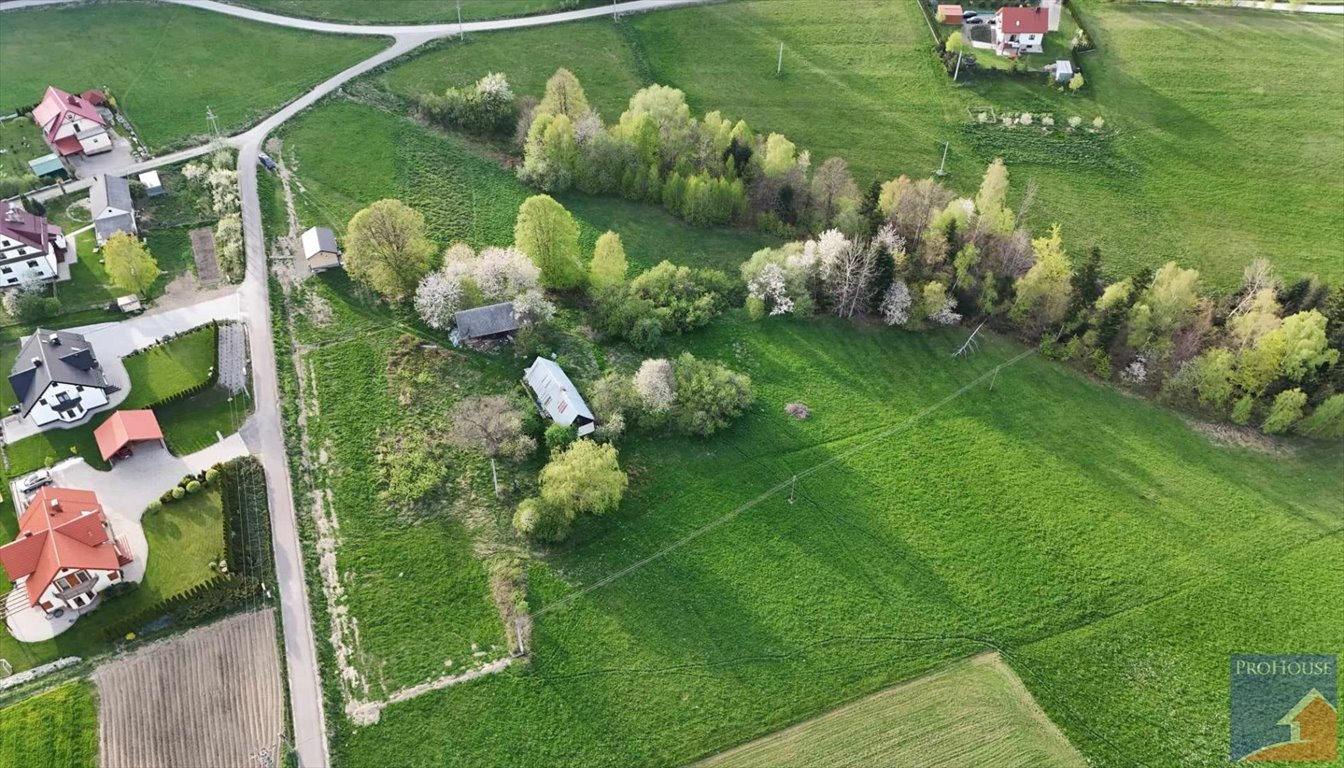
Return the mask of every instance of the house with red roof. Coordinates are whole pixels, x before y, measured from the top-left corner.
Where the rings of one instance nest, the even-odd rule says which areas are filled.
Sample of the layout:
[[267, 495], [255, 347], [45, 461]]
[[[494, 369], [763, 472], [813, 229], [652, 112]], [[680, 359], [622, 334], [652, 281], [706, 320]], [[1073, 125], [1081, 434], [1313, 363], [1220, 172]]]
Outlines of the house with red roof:
[[110, 151], [113, 147], [111, 135], [107, 131], [106, 122], [94, 104], [84, 97], [71, 94], [49, 85], [42, 100], [33, 110], [32, 117], [43, 133], [44, 139], [53, 150], [62, 157], [78, 154], [92, 155]]
[[1025, 53], [1041, 53], [1044, 36], [1050, 29], [1050, 10], [1039, 7], [1005, 7], [998, 10], [992, 27], [994, 48], [999, 55], [1014, 56]]
[[65, 260], [67, 245], [62, 229], [50, 223], [45, 217], [30, 213], [17, 201], [0, 201], [0, 288], [26, 283], [54, 280], [58, 275], [58, 265]]
[[0, 548], [0, 561], [18, 596], [30, 607], [40, 609], [48, 615], [59, 615], [67, 610], [81, 611], [95, 607], [101, 592], [122, 581], [124, 567], [134, 559], [129, 543], [115, 534], [96, 495], [90, 491], [48, 486], [40, 489], [29, 503], [19, 522], [19, 533], [14, 541]]

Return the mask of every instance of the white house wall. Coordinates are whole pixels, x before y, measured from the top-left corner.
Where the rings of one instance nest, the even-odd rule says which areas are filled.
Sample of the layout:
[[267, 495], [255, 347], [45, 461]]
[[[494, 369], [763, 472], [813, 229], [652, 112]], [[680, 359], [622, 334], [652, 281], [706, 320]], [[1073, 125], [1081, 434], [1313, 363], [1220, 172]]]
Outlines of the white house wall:
[[57, 274], [57, 264], [54, 252], [49, 243], [45, 252], [26, 244], [0, 234], [0, 287], [17, 285], [26, 281], [40, 281], [54, 279]]
[[71, 610], [78, 610], [84, 606], [77, 607], [57, 596], [60, 590], [59, 581], [66, 576], [79, 570], [84, 570], [93, 580], [93, 588], [87, 592], [81, 593], [93, 598], [114, 584], [121, 581], [120, 569], [113, 571], [97, 569], [79, 569], [61, 568], [52, 583], [48, 585], [38, 602], [39, 606], [46, 602], [52, 606], [52, 610], [63, 608]]
[[[56, 382], [49, 385], [41, 397], [31, 410], [29, 415], [36, 425], [40, 426], [60, 420], [69, 421], [76, 421], [81, 418], [89, 411], [105, 406], [108, 402], [107, 393], [98, 387], [76, 385]], [[78, 407], [71, 409], [63, 416], [55, 410], [54, 406], [59, 402], [58, 395], [63, 392], [71, 399], [77, 399], [81, 402]]]

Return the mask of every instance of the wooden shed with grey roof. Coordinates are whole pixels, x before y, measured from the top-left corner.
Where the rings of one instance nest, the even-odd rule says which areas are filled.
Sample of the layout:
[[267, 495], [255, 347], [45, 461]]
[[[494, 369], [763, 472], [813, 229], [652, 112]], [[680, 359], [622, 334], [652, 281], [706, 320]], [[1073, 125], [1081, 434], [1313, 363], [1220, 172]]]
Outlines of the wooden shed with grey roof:
[[452, 336], [454, 343], [458, 344], [468, 341], [503, 337], [516, 331], [520, 326], [511, 301], [474, 308], [454, 313], [455, 329]]

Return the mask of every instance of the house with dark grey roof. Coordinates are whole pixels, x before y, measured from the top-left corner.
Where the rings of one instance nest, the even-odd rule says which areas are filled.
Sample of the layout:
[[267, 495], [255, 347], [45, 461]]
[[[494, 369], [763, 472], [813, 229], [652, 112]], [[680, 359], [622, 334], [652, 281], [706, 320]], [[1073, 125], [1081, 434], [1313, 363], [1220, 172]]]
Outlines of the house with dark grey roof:
[[88, 342], [79, 334], [66, 331], [51, 331], [38, 328], [24, 343], [14, 364], [9, 380], [19, 402], [18, 411], [20, 417], [30, 417], [38, 427], [58, 421], [76, 422], [92, 411], [108, 404], [110, 394], [117, 391], [117, 387], [108, 381]]
[[301, 240], [305, 261], [311, 271], [320, 271], [341, 266], [340, 253], [333, 230], [325, 227], [313, 227], [303, 233]]
[[107, 239], [118, 232], [123, 232], [133, 235], [138, 234], [129, 183], [124, 177], [104, 174], [94, 178], [93, 184], [90, 190], [90, 210], [92, 215], [97, 244], [101, 246]]
[[467, 341], [502, 337], [515, 331], [520, 327], [511, 301], [455, 312], [455, 329], [452, 335], [453, 343], [458, 344]]

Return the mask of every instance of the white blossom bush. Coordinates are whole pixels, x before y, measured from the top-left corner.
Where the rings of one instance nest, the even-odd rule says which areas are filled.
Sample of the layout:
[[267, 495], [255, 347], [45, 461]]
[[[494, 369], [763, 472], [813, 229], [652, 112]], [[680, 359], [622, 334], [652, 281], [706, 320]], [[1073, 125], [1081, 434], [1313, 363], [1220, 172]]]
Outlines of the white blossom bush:
[[987, 112], [982, 111], [977, 114], [976, 118], [978, 123], [983, 124], [987, 123], [991, 120]]
[[554, 303], [547, 299], [539, 289], [531, 288], [517, 295], [512, 300], [515, 318], [523, 326], [548, 322], [555, 316], [556, 310]]
[[929, 315], [927, 319], [932, 323], [943, 326], [950, 326], [955, 325], [962, 320], [962, 315], [955, 311], [956, 302], [954, 298], [949, 297], [941, 309]]
[[506, 301], [520, 294], [538, 287], [540, 270], [530, 259], [515, 248], [491, 248], [483, 249], [471, 264], [471, 277], [487, 299], [494, 301]]
[[676, 386], [674, 370], [670, 361], [665, 359], [646, 359], [633, 377], [633, 386], [643, 405], [651, 413], [666, 413], [676, 402]]
[[236, 171], [225, 168], [215, 168], [210, 171], [206, 177], [206, 181], [211, 191], [213, 211], [220, 216], [226, 216], [239, 210], [239, 190]]
[[905, 248], [906, 242], [904, 238], [898, 234], [894, 225], [890, 223], [885, 223], [878, 231], [874, 238], [874, 241], [885, 247], [888, 253], [892, 255], [903, 252]]
[[1001, 122], [1004, 127], [1012, 127], [1015, 123], [1014, 117], [1005, 115], [1005, 116], [1001, 118]]
[[909, 309], [912, 303], [912, 298], [908, 287], [903, 280], [898, 279], [893, 281], [886, 291], [879, 308], [883, 321], [890, 326], [907, 324], [909, 318]]
[[200, 163], [189, 163], [182, 168], [181, 173], [187, 179], [193, 181], [203, 178], [207, 174], [207, 169], [205, 165]]
[[455, 313], [460, 309], [465, 294], [460, 276], [451, 273], [451, 263], [442, 268], [425, 276], [418, 285], [413, 301], [416, 312], [425, 323], [436, 330], [444, 330], [452, 325]]
[[1092, 122], [1092, 126], [1094, 130], [1099, 130], [1103, 129], [1105, 125], [1105, 121], [1101, 116], [1097, 116]]
[[25, 296], [44, 292], [44, 285], [30, 276], [21, 279], [18, 284], [3, 292], [3, 296], [0, 300], [2, 304], [4, 313], [11, 318], [17, 317], [19, 300]]
[[478, 81], [476, 85], [477, 92], [483, 97], [494, 101], [507, 102], [513, 101], [514, 95], [505, 75], [501, 73], [489, 73]]
[[1079, 116], [1073, 116], [1068, 119], [1068, 124], [1071, 129], [1075, 129], [1081, 126], [1083, 119]]
[[1055, 124], [1055, 118], [1051, 115], [1045, 115], [1041, 117], [1041, 125], [1048, 127], [1053, 127]]
[[1138, 357], [1120, 372], [1120, 378], [1122, 382], [1129, 384], [1140, 384], [1146, 381], [1148, 375], [1147, 360], [1143, 355]]
[[576, 144], [581, 147], [590, 143], [607, 132], [599, 114], [590, 110], [580, 117], [575, 124], [574, 131]]
[[784, 267], [779, 264], [771, 263], [762, 268], [757, 278], [748, 283], [748, 296], [763, 302], [769, 309], [769, 315], [773, 316], [792, 313], [795, 307], [794, 301], [788, 296], [788, 283]]
[[1018, 121], [1021, 125], [1026, 126], [1032, 125], [1033, 121], [1033, 117], [1032, 113], [1028, 112], [1024, 112], [1019, 117]]

